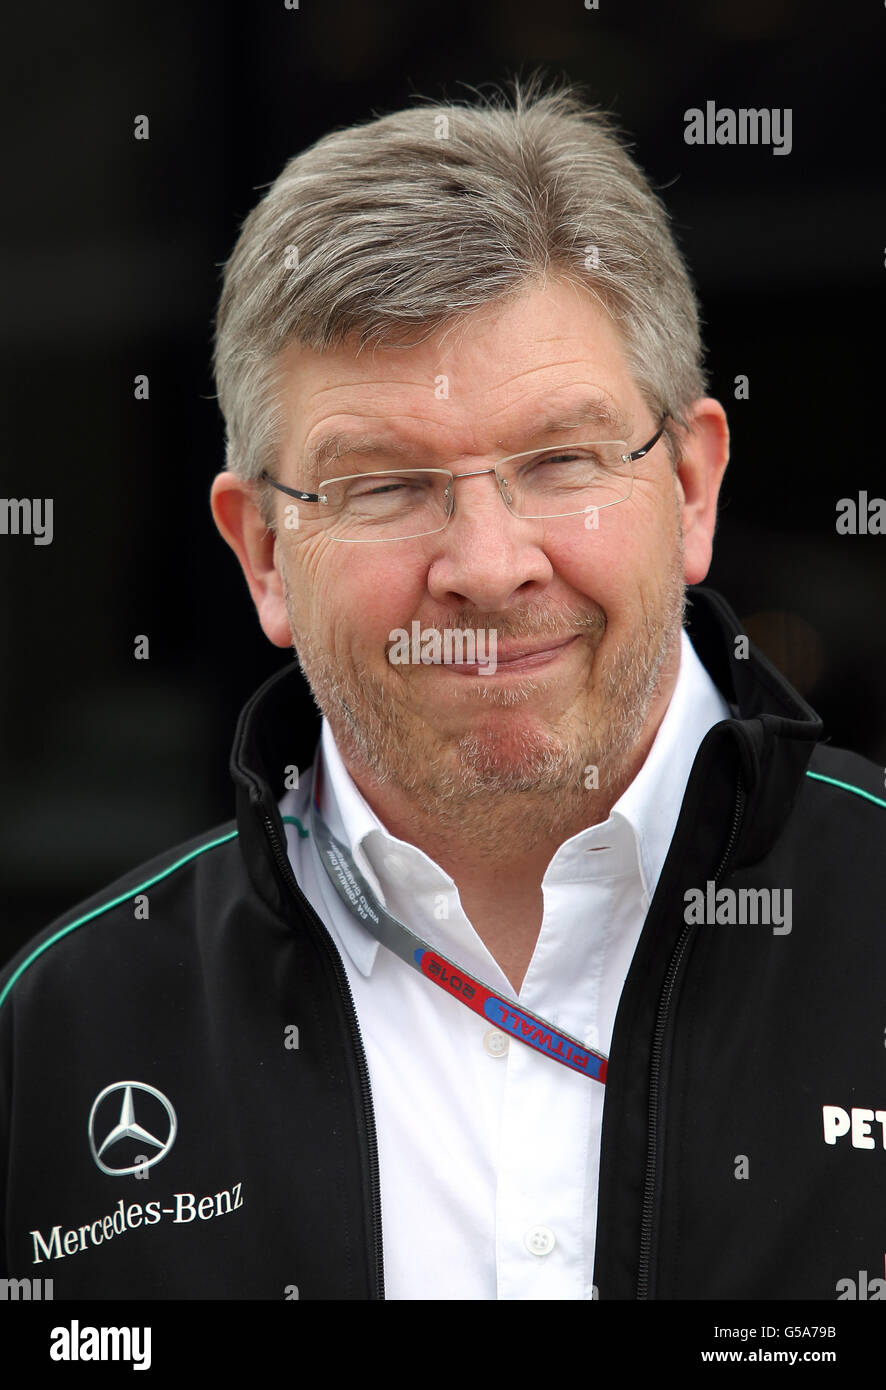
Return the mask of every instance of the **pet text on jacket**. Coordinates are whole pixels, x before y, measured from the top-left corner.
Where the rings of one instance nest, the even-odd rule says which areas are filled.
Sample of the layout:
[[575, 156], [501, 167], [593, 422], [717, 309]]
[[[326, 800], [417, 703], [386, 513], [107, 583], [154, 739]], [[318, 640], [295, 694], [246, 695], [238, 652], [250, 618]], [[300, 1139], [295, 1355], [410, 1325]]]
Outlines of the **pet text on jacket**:
[[855, 1106], [848, 1112], [842, 1107], [830, 1105], [822, 1105], [822, 1113], [824, 1142], [830, 1145], [835, 1145], [838, 1139], [850, 1135], [851, 1147], [871, 1150], [878, 1146], [872, 1132], [872, 1125], [875, 1121], [881, 1126], [880, 1147], [886, 1149], [886, 1109], [873, 1110]]

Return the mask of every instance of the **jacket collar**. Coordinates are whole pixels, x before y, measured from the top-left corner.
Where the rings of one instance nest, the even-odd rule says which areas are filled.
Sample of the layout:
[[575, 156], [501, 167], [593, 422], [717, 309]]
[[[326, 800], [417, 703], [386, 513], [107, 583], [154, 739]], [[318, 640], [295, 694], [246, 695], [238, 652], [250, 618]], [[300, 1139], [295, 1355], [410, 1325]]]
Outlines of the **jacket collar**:
[[[734, 867], [749, 864], [762, 857], [783, 824], [798, 793], [804, 772], [824, 728], [817, 714], [751, 643], [744, 655], [744, 633], [733, 611], [719, 594], [708, 588], [690, 588], [687, 629], [700, 659], [737, 716], [711, 729], [700, 749], [719, 756], [732, 770], [740, 771], [746, 802], [740, 834], [731, 856]], [[256, 888], [276, 911], [286, 916], [292, 905], [284, 878], [286, 858], [285, 843], [277, 805], [294, 767], [303, 772], [313, 763], [323, 720], [295, 660], [266, 681], [245, 704], [238, 722], [230, 762], [237, 797], [237, 820], [245, 859]]]
[[799, 792], [809, 760], [824, 728], [819, 716], [758, 649], [748, 641], [735, 614], [722, 597], [711, 589], [689, 589], [690, 607], [687, 628], [701, 660], [729, 704], [737, 710], [737, 717], [712, 729], [707, 739], [736, 741], [747, 805], [733, 859], [735, 868], [753, 863], [763, 856], [782, 827]]

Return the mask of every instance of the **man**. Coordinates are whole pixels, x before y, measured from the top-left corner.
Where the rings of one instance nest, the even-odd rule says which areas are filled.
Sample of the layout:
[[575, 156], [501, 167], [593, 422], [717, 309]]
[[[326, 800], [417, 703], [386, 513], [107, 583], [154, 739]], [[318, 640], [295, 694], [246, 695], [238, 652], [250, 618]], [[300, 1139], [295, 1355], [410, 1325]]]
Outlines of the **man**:
[[707, 575], [729, 436], [723, 407], [705, 395], [695, 302], [662, 208], [604, 120], [569, 93], [528, 90], [508, 105], [423, 107], [334, 133], [291, 161], [246, 223], [224, 275], [215, 365], [228, 434], [228, 466], [212, 487], [213, 517], [241, 564], [267, 638], [295, 650], [323, 718], [300, 714], [294, 663], [265, 685], [243, 710], [232, 757], [238, 819], [146, 864], [53, 925], [2, 977], [3, 1114], [11, 1148], [5, 1241], [10, 1273], [53, 1276], [63, 1297], [429, 1299], [830, 1298], [855, 1270], [878, 1267], [886, 1136], [878, 957], [883, 809], [879, 769], [823, 745], [817, 716], [751, 646], [718, 596], [694, 591], [684, 631], [684, 591]]

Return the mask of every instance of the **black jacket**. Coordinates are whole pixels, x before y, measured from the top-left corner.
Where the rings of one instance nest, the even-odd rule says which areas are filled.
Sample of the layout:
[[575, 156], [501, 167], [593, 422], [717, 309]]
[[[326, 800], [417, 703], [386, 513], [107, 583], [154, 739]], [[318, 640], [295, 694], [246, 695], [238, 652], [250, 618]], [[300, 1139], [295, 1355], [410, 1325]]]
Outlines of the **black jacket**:
[[[317, 711], [293, 717], [300, 675], [294, 663], [259, 689], [241, 714], [231, 760], [237, 819], [159, 856], [73, 909], [22, 950], [0, 977], [0, 1152], [5, 1190], [2, 1243], [5, 1276], [53, 1278], [55, 1298], [379, 1299], [384, 1293], [376, 1140], [367, 1067], [345, 972], [330, 937], [292, 877], [277, 805], [287, 764], [310, 765], [321, 727]], [[737, 716], [711, 729], [696, 756], [676, 830], [618, 1007], [605, 1096], [595, 1280], [601, 1298], [832, 1299], [863, 1271], [871, 1282], [882, 1274], [886, 1204], [886, 798], [881, 770], [856, 755], [824, 746], [818, 717], [753, 647], [743, 657], [737, 620], [717, 594], [693, 589], [689, 631], [697, 652]], [[791, 890], [790, 932], [767, 925], [686, 922], [687, 891]]]

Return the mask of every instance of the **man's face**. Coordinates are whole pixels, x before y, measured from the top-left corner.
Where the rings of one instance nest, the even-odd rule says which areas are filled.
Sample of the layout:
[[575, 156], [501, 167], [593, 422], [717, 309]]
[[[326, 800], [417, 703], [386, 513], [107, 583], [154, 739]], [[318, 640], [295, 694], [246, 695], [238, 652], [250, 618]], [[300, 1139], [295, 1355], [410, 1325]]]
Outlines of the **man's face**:
[[[291, 641], [351, 770], [379, 784], [394, 783], [425, 808], [461, 819], [491, 794], [546, 799], [552, 810], [587, 799], [587, 765], [597, 767], [601, 786], [619, 784], [666, 676], [671, 683], [677, 664], [684, 586], [681, 515], [684, 493], [662, 440], [635, 466], [631, 497], [589, 519], [583, 515], [537, 520], [517, 518], [506, 508], [492, 473], [455, 480], [455, 512], [445, 529], [424, 537], [375, 544], [333, 541], [314, 504], [298, 503], [298, 529], [284, 526], [286, 498], [277, 494], [278, 531], [273, 560], [280, 588], [258, 604], [264, 628], [274, 642]], [[588, 296], [559, 280], [503, 305], [490, 306], [416, 347], [355, 350], [352, 345], [319, 354], [295, 344], [283, 355], [286, 432], [276, 476], [288, 486], [315, 492], [320, 478], [407, 465], [384, 454], [385, 440], [411, 445], [409, 466], [446, 468], [457, 474], [490, 468], [505, 455], [567, 441], [621, 437], [635, 450], [654, 434], [659, 424], [632, 382], [618, 335], [606, 313]], [[446, 664], [391, 664], [395, 628], [411, 633], [414, 621], [421, 629], [495, 630], [498, 662], [491, 675]], [[380, 436], [378, 455], [344, 455], [313, 474], [305, 462], [309, 450], [329, 431]], [[622, 425], [608, 426], [593, 418], [554, 436], [538, 435], [540, 421], [556, 411], [565, 417], [587, 404], [602, 404]]]

